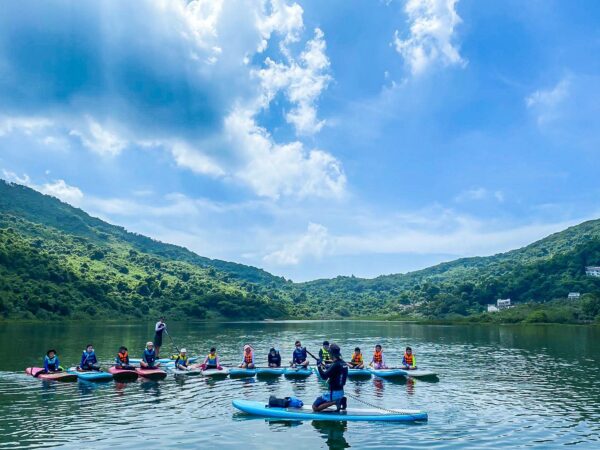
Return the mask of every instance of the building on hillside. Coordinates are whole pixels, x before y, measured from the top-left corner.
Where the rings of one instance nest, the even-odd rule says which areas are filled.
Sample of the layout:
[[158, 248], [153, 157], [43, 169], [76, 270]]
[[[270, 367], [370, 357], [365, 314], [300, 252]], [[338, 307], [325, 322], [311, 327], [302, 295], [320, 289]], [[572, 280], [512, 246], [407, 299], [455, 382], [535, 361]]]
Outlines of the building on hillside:
[[585, 269], [587, 275], [589, 276], [600, 277], [600, 266], [587, 266]]
[[578, 292], [570, 292], [567, 298], [570, 300], [576, 300], [580, 298], [581, 294]]
[[498, 310], [506, 309], [511, 307], [511, 299], [509, 298], [507, 299], [498, 299], [496, 305]]
[[498, 308], [493, 304], [488, 304], [487, 307], [487, 311], [488, 313], [497, 312], [498, 310]]

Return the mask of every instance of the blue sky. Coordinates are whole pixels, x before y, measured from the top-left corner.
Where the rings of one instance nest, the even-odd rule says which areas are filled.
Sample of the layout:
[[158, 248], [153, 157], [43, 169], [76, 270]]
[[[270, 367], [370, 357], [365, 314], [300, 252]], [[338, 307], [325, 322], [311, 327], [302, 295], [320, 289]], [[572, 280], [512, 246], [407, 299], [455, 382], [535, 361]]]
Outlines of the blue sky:
[[600, 217], [600, 57], [600, 3], [593, 1], [553, 1], [397, 0], [345, 1], [221, 0], [122, 2], [94, 1], [7, 2], [0, 14], [0, 177], [56, 196], [99, 217], [160, 240], [186, 246], [202, 255], [254, 265], [298, 281], [344, 274], [368, 277], [412, 270], [461, 256], [486, 255], [516, 248], [583, 220]]

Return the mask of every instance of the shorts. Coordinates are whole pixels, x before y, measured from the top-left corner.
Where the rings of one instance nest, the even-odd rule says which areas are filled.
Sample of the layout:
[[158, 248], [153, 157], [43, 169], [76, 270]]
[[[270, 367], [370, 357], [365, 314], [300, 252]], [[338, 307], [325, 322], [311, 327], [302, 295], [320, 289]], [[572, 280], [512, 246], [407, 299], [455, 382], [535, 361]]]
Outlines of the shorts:
[[317, 407], [325, 403], [339, 400], [344, 397], [344, 391], [342, 390], [337, 390], [339, 391], [327, 392], [323, 394], [314, 401], [313, 406], [313, 407]]
[[162, 334], [160, 334], [156, 333], [153, 340], [153, 343], [155, 347], [161, 347], [162, 345]]

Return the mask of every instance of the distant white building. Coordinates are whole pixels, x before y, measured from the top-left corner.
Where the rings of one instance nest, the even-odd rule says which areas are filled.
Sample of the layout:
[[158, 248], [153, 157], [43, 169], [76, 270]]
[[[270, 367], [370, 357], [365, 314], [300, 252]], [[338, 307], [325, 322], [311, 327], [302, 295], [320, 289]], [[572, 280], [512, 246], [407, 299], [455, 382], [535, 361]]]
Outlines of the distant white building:
[[497, 312], [498, 310], [498, 308], [493, 304], [488, 304], [487, 307], [487, 311], [488, 313]]
[[568, 299], [571, 300], [575, 300], [580, 298], [580, 293], [578, 292], [572, 292], [568, 294]]
[[496, 305], [498, 310], [506, 309], [511, 307], [511, 299], [509, 298], [507, 299], [498, 299]]
[[600, 277], [600, 266], [589, 266], [585, 268], [586, 272], [586, 275], [590, 276], [599, 277]]

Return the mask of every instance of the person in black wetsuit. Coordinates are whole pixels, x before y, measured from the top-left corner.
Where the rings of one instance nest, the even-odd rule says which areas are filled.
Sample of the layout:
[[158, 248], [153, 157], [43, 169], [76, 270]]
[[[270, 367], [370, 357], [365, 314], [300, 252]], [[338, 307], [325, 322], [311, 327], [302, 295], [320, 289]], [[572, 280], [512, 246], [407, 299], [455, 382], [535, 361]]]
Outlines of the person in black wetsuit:
[[314, 401], [312, 408], [315, 412], [321, 411], [331, 406], [336, 405], [337, 409], [346, 409], [347, 404], [347, 400], [344, 394], [344, 386], [346, 383], [348, 372], [347, 365], [341, 359], [341, 354], [340, 347], [334, 343], [329, 346], [329, 352], [333, 361], [326, 369], [322, 363], [317, 367], [320, 375], [323, 379], [328, 381], [329, 391], [323, 394]]
[[275, 348], [271, 348], [268, 355], [268, 366], [271, 368], [279, 368], [281, 365], [281, 357], [279, 352]]

